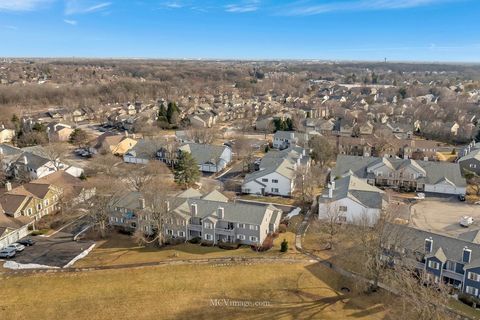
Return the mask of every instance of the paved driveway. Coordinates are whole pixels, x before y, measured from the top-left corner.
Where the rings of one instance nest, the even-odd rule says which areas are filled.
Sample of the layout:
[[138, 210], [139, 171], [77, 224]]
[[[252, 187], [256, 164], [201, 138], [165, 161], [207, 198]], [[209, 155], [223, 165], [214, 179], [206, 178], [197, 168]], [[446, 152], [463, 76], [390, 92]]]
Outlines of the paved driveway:
[[[412, 226], [429, 231], [443, 233], [455, 236], [472, 229], [480, 229], [480, 205], [470, 205], [464, 202], [461, 202], [454, 197], [447, 199], [443, 198], [433, 199], [427, 199], [419, 201], [411, 207], [411, 220]], [[459, 221], [462, 216], [472, 216], [476, 222], [467, 229], [460, 226]]]
[[37, 264], [47, 266], [63, 267], [67, 264], [74, 258], [94, 244], [94, 241], [86, 240], [73, 241], [73, 234], [75, 234], [87, 224], [86, 218], [82, 218], [66, 228], [50, 237], [36, 236], [27, 236], [37, 242], [32, 246], [28, 247], [22, 252], [17, 253], [16, 257], [11, 260], [24, 264]]

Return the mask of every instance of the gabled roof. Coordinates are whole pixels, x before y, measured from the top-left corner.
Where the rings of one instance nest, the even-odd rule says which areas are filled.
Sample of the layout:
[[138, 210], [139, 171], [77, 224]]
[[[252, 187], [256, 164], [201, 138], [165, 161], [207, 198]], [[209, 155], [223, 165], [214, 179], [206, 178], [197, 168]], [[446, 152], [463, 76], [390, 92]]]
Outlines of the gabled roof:
[[467, 160], [474, 159], [478, 161], [480, 161], [480, 148], [472, 151], [466, 155], [462, 157], [457, 161], [461, 162]]
[[346, 176], [334, 181], [335, 187], [332, 194], [332, 199], [328, 198], [329, 189], [327, 188], [319, 199], [320, 202], [337, 201], [345, 198], [349, 198], [367, 208], [381, 209], [383, 207], [383, 203], [385, 192], [369, 184], [363, 180], [351, 175]]
[[471, 234], [468, 236], [461, 236], [458, 238], [426, 231], [406, 226], [393, 224], [386, 229], [384, 235], [386, 244], [391, 244], [408, 249], [413, 252], [425, 253], [425, 239], [431, 239], [433, 241], [431, 254], [426, 253], [426, 257], [436, 257], [442, 261], [450, 260], [465, 264], [462, 260], [463, 252], [464, 247], [471, 250], [471, 256], [470, 263], [467, 264], [467, 268], [470, 268], [480, 266], [480, 244], [466, 240], [468, 239], [472, 239]]
[[217, 164], [220, 158], [223, 153], [228, 147], [223, 145], [223, 146], [204, 144], [188, 143], [180, 147], [180, 150], [191, 153], [192, 157], [196, 160], [199, 165], [206, 163], [210, 163]]

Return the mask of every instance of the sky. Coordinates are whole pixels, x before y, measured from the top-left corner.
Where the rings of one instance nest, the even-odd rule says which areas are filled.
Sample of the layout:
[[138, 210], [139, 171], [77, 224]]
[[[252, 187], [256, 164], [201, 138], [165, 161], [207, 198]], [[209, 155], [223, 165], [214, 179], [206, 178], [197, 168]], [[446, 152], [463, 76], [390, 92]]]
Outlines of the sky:
[[390, 61], [473, 62], [480, 62], [480, 0], [237, 0], [225, 1], [203, 0], [0, 0], [0, 57], [96, 57], [129, 58], [204, 59], [303, 59], [381, 61], [386, 58]]

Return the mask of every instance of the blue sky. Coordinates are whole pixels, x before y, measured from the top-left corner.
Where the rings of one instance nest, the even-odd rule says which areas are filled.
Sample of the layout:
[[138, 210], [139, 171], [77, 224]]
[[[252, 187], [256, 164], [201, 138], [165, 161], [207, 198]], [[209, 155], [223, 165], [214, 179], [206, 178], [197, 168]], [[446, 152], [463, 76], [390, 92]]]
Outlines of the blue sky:
[[234, 0], [228, 1], [194, 0], [0, 0], [0, 56], [44, 57], [120, 57], [173, 58], [304, 59], [353, 60], [382, 60], [386, 57], [392, 61], [457, 61], [480, 62], [480, 0], [293, 0], [289, 1], [273, 0]]

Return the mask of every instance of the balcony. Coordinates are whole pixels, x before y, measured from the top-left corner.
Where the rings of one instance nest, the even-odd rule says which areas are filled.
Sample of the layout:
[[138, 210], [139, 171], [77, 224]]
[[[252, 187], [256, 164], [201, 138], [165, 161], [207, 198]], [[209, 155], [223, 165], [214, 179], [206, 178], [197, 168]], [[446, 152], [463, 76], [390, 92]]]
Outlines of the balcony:
[[442, 276], [450, 278], [455, 280], [462, 281], [463, 283], [464, 275], [457, 273], [456, 272], [444, 269], [443, 271], [442, 269]]
[[195, 224], [188, 224], [188, 229], [194, 231], [202, 231], [202, 225], [198, 224], [199, 225]]
[[216, 227], [215, 232], [216, 234], [230, 236], [234, 236], [235, 234], [235, 230], [233, 229], [217, 228]]

